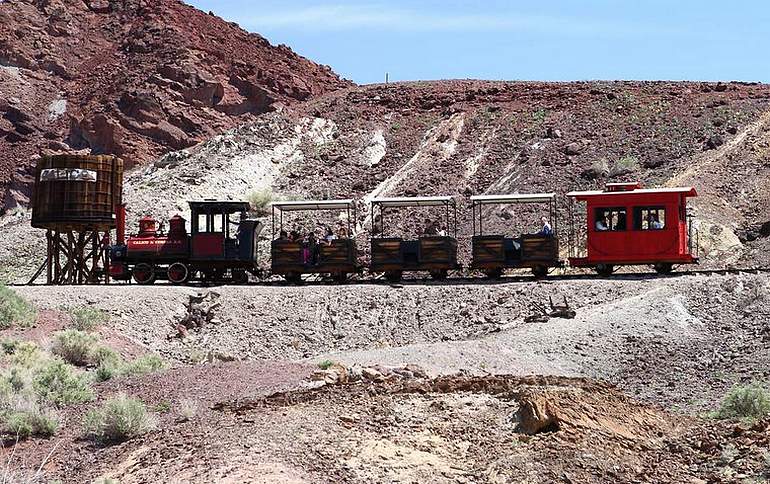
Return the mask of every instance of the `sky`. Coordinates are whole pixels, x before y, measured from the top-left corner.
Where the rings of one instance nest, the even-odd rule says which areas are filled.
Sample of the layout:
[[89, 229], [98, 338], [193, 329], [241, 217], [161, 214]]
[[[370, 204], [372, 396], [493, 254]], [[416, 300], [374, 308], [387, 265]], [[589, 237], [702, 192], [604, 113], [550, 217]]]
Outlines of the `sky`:
[[334, 0], [325, 2], [309, 0], [185, 0], [190, 4], [239, 24], [248, 31], [260, 33], [274, 44], [286, 44], [299, 54], [332, 67], [338, 74], [360, 84], [384, 82], [386, 73], [391, 81], [469, 78], [497, 80], [713, 80], [770, 81], [770, 3], [765, 0], [530, 0], [526, 1], [416, 0]]

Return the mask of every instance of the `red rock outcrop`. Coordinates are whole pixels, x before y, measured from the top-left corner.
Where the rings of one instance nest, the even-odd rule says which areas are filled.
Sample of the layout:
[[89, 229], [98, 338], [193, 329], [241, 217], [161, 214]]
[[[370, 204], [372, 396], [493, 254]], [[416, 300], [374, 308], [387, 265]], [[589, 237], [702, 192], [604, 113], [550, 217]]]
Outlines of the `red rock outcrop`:
[[141, 163], [167, 151], [187, 147], [283, 103], [288, 104], [352, 84], [327, 68], [300, 57], [285, 45], [274, 46], [258, 34], [250, 34], [234, 24], [174, 0], [11, 0], [0, 2], [0, 201], [0, 210], [24, 202], [32, 181], [29, 172], [32, 158], [41, 152], [68, 149], [83, 149], [98, 153], [110, 152], [122, 156], [129, 166]]

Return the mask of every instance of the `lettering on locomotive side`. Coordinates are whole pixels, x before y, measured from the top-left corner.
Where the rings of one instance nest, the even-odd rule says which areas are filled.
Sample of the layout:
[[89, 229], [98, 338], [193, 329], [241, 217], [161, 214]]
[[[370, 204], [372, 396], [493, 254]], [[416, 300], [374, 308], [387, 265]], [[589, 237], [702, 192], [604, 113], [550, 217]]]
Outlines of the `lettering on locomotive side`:
[[141, 247], [177, 247], [182, 247], [186, 244], [184, 240], [172, 239], [143, 239], [138, 240], [128, 240], [128, 248]]

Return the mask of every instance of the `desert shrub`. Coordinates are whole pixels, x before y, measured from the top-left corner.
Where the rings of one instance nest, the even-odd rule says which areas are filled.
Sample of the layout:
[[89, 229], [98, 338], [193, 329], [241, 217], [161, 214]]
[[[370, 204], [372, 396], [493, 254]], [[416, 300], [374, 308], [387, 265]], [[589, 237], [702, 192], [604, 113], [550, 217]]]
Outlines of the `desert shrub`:
[[97, 336], [86, 332], [75, 329], [68, 329], [54, 334], [53, 343], [51, 351], [56, 355], [60, 356], [70, 363], [77, 366], [82, 366], [93, 363], [95, 354], [99, 348]]
[[610, 176], [619, 176], [628, 174], [633, 172], [637, 170], [639, 166], [639, 163], [636, 157], [630, 156], [626, 156], [617, 160], [610, 170], [609, 172]]
[[87, 434], [98, 440], [105, 442], [120, 442], [143, 434], [155, 428], [156, 424], [154, 416], [148, 412], [143, 402], [130, 398], [123, 394], [119, 394], [106, 402], [103, 406], [88, 413], [85, 419], [85, 426]]
[[99, 308], [89, 307], [81, 307], [70, 310], [70, 315], [72, 319], [72, 326], [76, 329], [82, 331], [92, 331], [109, 319], [108, 314]]
[[150, 373], [164, 369], [167, 366], [164, 360], [153, 354], [142, 356], [131, 362], [125, 362], [116, 353], [117, 358], [111, 358], [101, 361], [96, 371], [96, 379], [99, 381], [105, 381], [118, 376], [136, 376]]
[[138, 358], [132, 362], [127, 364], [122, 373], [123, 375], [134, 376], [150, 373], [164, 369], [166, 367], [166, 363], [158, 355], [150, 354]]
[[583, 172], [583, 177], [588, 179], [592, 179], [609, 176], [609, 167], [607, 161], [604, 159], [599, 159], [594, 161], [590, 167]]
[[274, 195], [272, 189], [266, 186], [265, 188], [257, 189], [250, 192], [247, 197], [251, 207], [251, 209], [256, 215], [261, 216], [267, 215], [269, 212], [270, 205], [274, 199]]
[[6, 434], [13, 436], [18, 436], [19, 440], [33, 436], [49, 437], [55, 434], [58, 429], [59, 421], [53, 412], [35, 407], [27, 410], [21, 410], [11, 411], [2, 416], [2, 421]]
[[35, 391], [41, 398], [57, 405], [62, 405], [82, 402], [91, 400], [94, 396], [89, 384], [88, 378], [86, 374], [79, 373], [70, 365], [58, 358], [53, 358], [41, 366], [35, 373], [32, 384]]
[[188, 421], [194, 418], [197, 414], [199, 410], [199, 406], [197, 402], [191, 399], [182, 399], [179, 404], [179, 412], [180, 416], [183, 420]]
[[29, 326], [33, 324], [36, 318], [37, 314], [33, 306], [11, 289], [4, 285], [0, 284], [0, 329], [6, 329], [14, 325], [25, 326]]
[[334, 363], [334, 362], [330, 360], [324, 360], [318, 363], [318, 367], [323, 370], [327, 370], [328, 369], [335, 364]]
[[760, 419], [770, 415], [770, 391], [757, 383], [744, 386], [737, 386], [730, 390], [724, 399], [718, 411], [713, 415], [717, 418], [724, 419], [738, 418], [739, 419]]

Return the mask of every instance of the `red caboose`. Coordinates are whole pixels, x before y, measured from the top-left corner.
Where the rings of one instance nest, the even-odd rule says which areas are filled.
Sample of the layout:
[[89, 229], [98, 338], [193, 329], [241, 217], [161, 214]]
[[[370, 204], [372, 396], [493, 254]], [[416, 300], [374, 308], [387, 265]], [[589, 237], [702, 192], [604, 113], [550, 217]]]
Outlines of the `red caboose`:
[[[609, 276], [619, 265], [652, 265], [658, 273], [669, 273], [675, 264], [697, 264], [697, 244], [693, 245], [693, 239], [697, 237], [687, 213], [687, 198], [697, 196], [695, 189], [690, 187], [643, 189], [640, 183], [608, 183], [605, 190], [573, 192], [566, 194], [570, 199], [570, 265], [574, 267], [592, 267], [600, 274]], [[575, 222], [574, 202], [585, 202], [585, 226]]]

